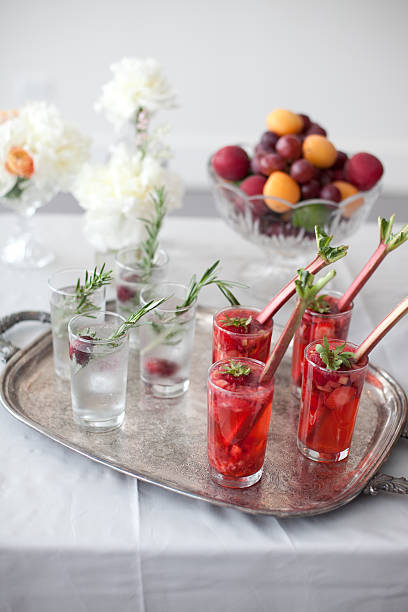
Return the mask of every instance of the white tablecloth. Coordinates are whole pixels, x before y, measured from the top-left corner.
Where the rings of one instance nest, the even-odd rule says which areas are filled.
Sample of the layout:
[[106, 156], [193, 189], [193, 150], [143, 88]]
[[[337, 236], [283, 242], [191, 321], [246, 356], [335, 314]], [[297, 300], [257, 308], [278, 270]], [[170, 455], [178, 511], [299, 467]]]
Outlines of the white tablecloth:
[[[105, 468], [63, 448], [14, 420], [5, 410], [0, 409], [0, 612], [114, 612], [191, 612], [288, 611], [324, 611], [395, 612], [408, 609], [407, 563], [408, 559], [408, 500], [404, 497], [360, 497], [347, 506], [329, 514], [309, 519], [278, 520], [272, 517], [252, 517], [234, 510], [222, 509], [136, 481]], [[80, 216], [39, 215], [36, 220], [38, 230], [58, 257], [47, 269], [28, 273], [1, 267], [0, 316], [19, 309], [48, 309], [47, 279], [52, 271], [62, 267], [93, 264], [93, 252], [82, 236]], [[217, 258], [222, 258], [224, 278], [234, 278], [245, 263], [260, 255], [256, 248], [241, 240], [219, 220], [170, 218], [163, 232], [163, 244], [170, 254], [172, 279], [184, 281]], [[350, 338], [357, 342], [407, 293], [408, 245], [388, 257], [359, 297], [359, 308], [354, 312]], [[383, 341], [383, 349], [376, 349], [372, 360], [390, 371], [408, 390], [408, 317]], [[345, 287], [377, 243], [377, 229], [369, 224], [350, 240], [350, 254], [338, 268], [337, 286]], [[383, 470], [394, 475], [408, 475], [408, 450], [406, 441], [401, 440]], [[25, 323], [7, 334], [17, 344], [23, 344], [40, 331], [37, 324]], [[0, 240], [4, 240], [12, 226], [11, 216], [0, 215]], [[202, 303], [222, 304], [215, 291], [209, 290]]]

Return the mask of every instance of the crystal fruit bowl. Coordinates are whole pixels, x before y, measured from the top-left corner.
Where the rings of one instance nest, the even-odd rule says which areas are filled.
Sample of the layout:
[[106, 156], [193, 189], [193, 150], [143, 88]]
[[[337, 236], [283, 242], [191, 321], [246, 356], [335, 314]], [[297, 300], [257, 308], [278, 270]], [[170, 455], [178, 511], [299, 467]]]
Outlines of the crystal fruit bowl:
[[[314, 227], [317, 223], [329, 234], [334, 236], [333, 245], [342, 243], [359, 229], [369, 214], [382, 189], [379, 182], [369, 191], [361, 191], [338, 203], [321, 199], [306, 200], [294, 204], [276, 197], [268, 197], [261, 195], [248, 197], [234, 182], [225, 180], [216, 174], [209, 158], [208, 171], [217, 210], [228, 226], [248, 241], [258, 246], [263, 251], [263, 261], [250, 262], [241, 271], [241, 280], [249, 284], [254, 295], [262, 299], [268, 298], [292, 277], [298, 268], [308, 264], [316, 248]], [[274, 200], [275, 206], [278, 201], [285, 212], [277, 213], [265, 204], [269, 200]]]

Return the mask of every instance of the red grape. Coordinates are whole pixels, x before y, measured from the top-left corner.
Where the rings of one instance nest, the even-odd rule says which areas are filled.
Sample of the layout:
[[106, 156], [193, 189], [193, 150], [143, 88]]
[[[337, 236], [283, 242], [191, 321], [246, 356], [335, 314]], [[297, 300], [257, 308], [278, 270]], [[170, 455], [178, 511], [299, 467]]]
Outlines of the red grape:
[[327, 136], [327, 134], [326, 130], [316, 123], [311, 123], [309, 128], [307, 131], [307, 135], [316, 134], [320, 135]]
[[315, 179], [312, 179], [311, 181], [302, 185], [301, 186], [302, 199], [305, 200], [316, 198], [318, 198], [320, 194], [320, 186], [319, 182]]
[[347, 179], [346, 174], [344, 169], [336, 169], [332, 171], [332, 175], [333, 181], [339, 181], [337, 180], [343, 181], [347, 181]]
[[262, 172], [261, 168], [260, 167], [260, 160], [261, 160], [263, 156], [258, 154], [252, 158], [250, 166], [251, 166], [251, 170], [254, 174], [258, 174]]
[[344, 165], [348, 158], [347, 154], [341, 151], [337, 151], [337, 156], [335, 161], [332, 167], [332, 169], [341, 169], [345, 166]]
[[259, 162], [260, 170], [262, 173], [268, 176], [275, 171], [281, 171], [285, 169], [286, 163], [284, 159], [280, 155], [276, 153], [268, 153], [261, 158]]
[[326, 185], [332, 182], [333, 178], [333, 172], [330, 170], [325, 170], [320, 173], [319, 179], [322, 186]]
[[264, 215], [268, 213], [269, 209], [266, 205], [263, 199], [259, 198], [253, 198], [251, 199], [250, 200], [250, 207], [252, 214], [253, 218], [255, 219], [263, 217]]
[[308, 182], [315, 177], [315, 168], [310, 162], [305, 159], [299, 159], [293, 163], [290, 170], [290, 174], [292, 178], [301, 184]]
[[320, 192], [320, 198], [327, 200], [329, 200], [337, 203], [341, 201], [341, 194], [339, 190], [335, 185], [331, 184], [328, 184], [323, 187], [322, 188]]
[[260, 140], [260, 143], [264, 150], [269, 152], [273, 152], [275, 149], [276, 144], [279, 138], [279, 136], [275, 133], [271, 131], [266, 131], [262, 136]]
[[291, 160], [296, 160], [301, 156], [302, 146], [300, 139], [294, 135], [283, 135], [285, 136], [280, 137], [276, 145], [276, 150], [284, 159]]
[[255, 146], [254, 150], [254, 154], [257, 155], [263, 155], [269, 152], [269, 151], [265, 149], [261, 143], [259, 143]]
[[306, 132], [309, 128], [311, 126], [311, 122], [309, 116], [305, 114], [299, 113], [298, 113], [301, 118], [302, 118], [303, 122], [303, 127], [302, 132]]

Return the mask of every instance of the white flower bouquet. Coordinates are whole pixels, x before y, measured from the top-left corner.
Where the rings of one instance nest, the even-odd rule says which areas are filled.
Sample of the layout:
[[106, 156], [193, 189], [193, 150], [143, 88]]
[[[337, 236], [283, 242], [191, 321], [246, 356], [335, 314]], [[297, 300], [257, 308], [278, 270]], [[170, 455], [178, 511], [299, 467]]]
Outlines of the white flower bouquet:
[[3, 111], [0, 115], [0, 195], [4, 203], [14, 208], [35, 208], [47, 202], [59, 192], [70, 190], [82, 165], [89, 155], [90, 142], [74, 127], [64, 122], [56, 107], [45, 102], [32, 102], [15, 111]]
[[102, 95], [96, 105], [117, 128], [122, 128], [127, 124], [132, 127], [132, 139], [125, 142], [121, 141], [112, 148], [109, 161], [105, 164], [85, 166], [78, 179], [74, 194], [85, 211], [85, 232], [88, 239], [98, 252], [106, 252], [137, 244], [145, 238], [145, 227], [141, 219], [152, 219], [154, 212], [154, 193], [161, 188], [165, 196], [165, 211], [182, 206], [183, 188], [180, 178], [166, 168], [170, 150], [163, 141], [167, 131], [163, 126], [150, 130], [151, 118], [158, 110], [175, 107], [175, 94], [168, 82], [159, 63], [153, 59], [124, 58], [111, 67], [113, 79], [103, 86]]
[[181, 207], [183, 192], [183, 185], [181, 179], [163, 166], [158, 159], [140, 151], [131, 152], [122, 142], [113, 148], [109, 161], [105, 164], [96, 165], [86, 164], [79, 177], [74, 193], [81, 205], [86, 211], [84, 228], [86, 236], [96, 250], [102, 252], [126, 247], [137, 243], [144, 238], [144, 226], [140, 218], [150, 218], [155, 208], [151, 195], [157, 188], [164, 187], [166, 195], [166, 209], [170, 210]]

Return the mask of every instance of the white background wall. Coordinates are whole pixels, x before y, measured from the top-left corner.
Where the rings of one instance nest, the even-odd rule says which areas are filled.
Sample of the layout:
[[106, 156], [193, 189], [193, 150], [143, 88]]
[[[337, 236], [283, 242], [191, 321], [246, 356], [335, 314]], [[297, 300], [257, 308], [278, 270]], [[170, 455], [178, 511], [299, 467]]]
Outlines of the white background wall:
[[109, 65], [123, 56], [155, 57], [164, 65], [169, 78], [179, 92], [181, 107], [161, 116], [173, 124], [172, 143], [177, 153], [173, 166], [180, 171], [190, 187], [206, 185], [205, 163], [209, 153], [222, 145], [241, 141], [254, 142], [263, 130], [266, 113], [278, 106], [309, 114], [329, 130], [329, 135], [338, 148], [348, 151], [368, 150], [379, 156], [386, 165], [386, 191], [391, 192], [408, 192], [408, 94], [407, 71], [408, 49], [408, 2], [404, 0], [207, 0], [199, 2], [192, 0], [0, 0], [1, 43], [0, 63], [2, 79], [1, 108], [17, 106], [29, 98], [48, 98], [61, 107], [65, 115], [77, 123], [94, 138], [100, 152], [113, 138], [110, 125], [92, 109], [102, 84], [110, 78]]

